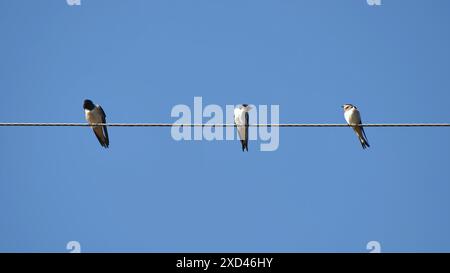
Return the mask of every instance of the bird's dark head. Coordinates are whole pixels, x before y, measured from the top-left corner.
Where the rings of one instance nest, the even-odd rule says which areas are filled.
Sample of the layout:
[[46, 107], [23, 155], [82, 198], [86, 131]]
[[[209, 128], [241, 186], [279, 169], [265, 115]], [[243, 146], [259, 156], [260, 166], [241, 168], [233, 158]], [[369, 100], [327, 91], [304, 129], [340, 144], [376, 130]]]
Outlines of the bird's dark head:
[[253, 108], [247, 104], [242, 104], [239, 108], [245, 112], [248, 112]]
[[85, 101], [84, 99], [83, 107], [84, 109], [89, 110], [93, 110], [95, 107], [94, 103], [91, 100], [87, 99]]
[[350, 104], [344, 104], [343, 106], [342, 104], [342, 109], [343, 107], [344, 111], [347, 111], [353, 108], [357, 109], [356, 108], [354, 105]]

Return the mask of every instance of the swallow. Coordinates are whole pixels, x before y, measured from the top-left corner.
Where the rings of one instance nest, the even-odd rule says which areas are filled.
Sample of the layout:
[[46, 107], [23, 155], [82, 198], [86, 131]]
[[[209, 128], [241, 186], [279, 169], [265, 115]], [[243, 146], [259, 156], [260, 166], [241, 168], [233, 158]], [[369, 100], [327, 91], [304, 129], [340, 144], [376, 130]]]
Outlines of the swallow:
[[[89, 124], [106, 123], [106, 115], [104, 111], [100, 105], [95, 105], [91, 100], [87, 99], [83, 102], [83, 107], [85, 111], [85, 118]], [[96, 136], [102, 147], [107, 148], [109, 147], [109, 139], [108, 135], [107, 126], [91, 126]]]
[[357, 135], [361, 144], [364, 150], [365, 149], [369, 147], [370, 147], [363, 127], [359, 126], [354, 126], [362, 124], [360, 113], [356, 106], [355, 106], [351, 104], [345, 104], [341, 107], [344, 109], [344, 116], [346, 121], [348, 125], [352, 126], [353, 129]]
[[243, 104], [234, 109], [234, 118], [235, 124], [237, 127], [238, 132], [242, 146], [242, 151], [247, 151], [248, 153], [248, 146], [249, 116], [248, 112], [252, 109], [248, 104]]

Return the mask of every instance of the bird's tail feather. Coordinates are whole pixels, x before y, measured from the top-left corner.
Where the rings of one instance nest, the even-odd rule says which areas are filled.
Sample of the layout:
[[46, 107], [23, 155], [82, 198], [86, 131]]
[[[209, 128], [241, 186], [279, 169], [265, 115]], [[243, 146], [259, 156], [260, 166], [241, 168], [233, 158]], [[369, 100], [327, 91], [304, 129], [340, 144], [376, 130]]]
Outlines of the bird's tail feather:
[[353, 128], [359, 139], [363, 149], [369, 148], [370, 146], [368, 142], [367, 138], [364, 131], [364, 128], [360, 127], [355, 127]]
[[369, 148], [370, 146], [368, 142], [365, 138], [360, 138], [361, 146], [362, 144], [363, 149]]
[[243, 153], [245, 151], [249, 152], [248, 151], [248, 142], [244, 140], [241, 140], [242, 148]]

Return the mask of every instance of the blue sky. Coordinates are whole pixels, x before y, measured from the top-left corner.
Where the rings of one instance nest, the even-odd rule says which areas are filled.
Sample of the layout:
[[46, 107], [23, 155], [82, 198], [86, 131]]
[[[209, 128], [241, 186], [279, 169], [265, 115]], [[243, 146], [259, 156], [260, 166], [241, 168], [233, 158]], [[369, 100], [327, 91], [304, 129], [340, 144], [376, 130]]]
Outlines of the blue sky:
[[[173, 141], [169, 128], [109, 128], [111, 149], [103, 150], [88, 127], [37, 128], [1, 128], [0, 135], [0, 252], [66, 252], [67, 241], [78, 240], [84, 252], [366, 252], [367, 241], [380, 241], [383, 252], [450, 252], [450, 246], [450, 128], [366, 128], [371, 149], [363, 150], [350, 128], [281, 128], [279, 149], [274, 152], [259, 152], [259, 141], [250, 141], [248, 154], [241, 152], [239, 141]], [[27, 1], [0, 1], [0, 122], [84, 122], [83, 99], [89, 98], [102, 105], [110, 122], [175, 122], [169, 113], [176, 104], [193, 105], [194, 96], [202, 96], [204, 104], [226, 105], [244, 103], [280, 106], [280, 123], [343, 123], [342, 103], [357, 104], [366, 123], [450, 122], [450, 2], [445, 0], [383, 0], [380, 7], [370, 7], [365, 0], [341, 1], [328, 0], [242, 1], [82, 0], [82, 6], [68, 6], [65, 0]]]

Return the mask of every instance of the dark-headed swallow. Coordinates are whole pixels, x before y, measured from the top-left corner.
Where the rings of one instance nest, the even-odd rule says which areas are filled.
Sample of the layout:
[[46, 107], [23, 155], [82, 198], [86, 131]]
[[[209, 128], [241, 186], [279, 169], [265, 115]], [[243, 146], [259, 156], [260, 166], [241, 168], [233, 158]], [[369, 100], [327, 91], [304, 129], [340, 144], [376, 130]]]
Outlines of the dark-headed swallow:
[[[99, 124], [101, 123], [106, 124], [106, 115], [101, 106], [99, 105], [95, 105], [91, 100], [87, 99], [83, 102], [83, 107], [85, 111], [85, 118], [89, 124]], [[91, 126], [96, 136], [102, 147], [107, 148], [109, 147], [109, 139], [108, 135], [107, 126]]]
[[353, 129], [357, 135], [361, 144], [364, 150], [365, 149], [369, 147], [370, 147], [363, 127], [359, 126], [354, 126], [362, 124], [360, 113], [356, 106], [355, 106], [351, 104], [345, 104], [341, 107], [344, 109], [344, 115], [345, 119], [349, 125], [353, 127]]
[[248, 142], [249, 120], [249, 116], [248, 112], [252, 109], [249, 105], [245, 104], [243, 104], [234, 109], [234, 118], [235, 124], [237, 127], [238, 133], [241, 141], [242, 147], [242, 151], [247, 151], [248, 153]]

